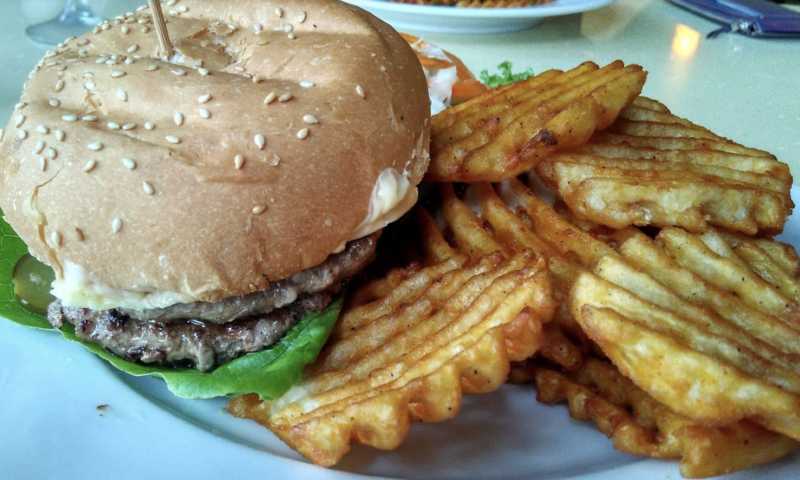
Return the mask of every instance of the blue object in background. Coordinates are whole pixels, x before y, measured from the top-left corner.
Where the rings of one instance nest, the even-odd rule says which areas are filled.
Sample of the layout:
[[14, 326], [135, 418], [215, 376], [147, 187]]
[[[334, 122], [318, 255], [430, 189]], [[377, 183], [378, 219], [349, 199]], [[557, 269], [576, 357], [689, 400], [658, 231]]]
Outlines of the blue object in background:
[[735, 32], [754, 37], [795, 38], [800, 38], [800, 13], [764, 0], [668, 0], [672, 3], [712, 20], [724, 26], [708, 34], [709, 39], [721, 33]]

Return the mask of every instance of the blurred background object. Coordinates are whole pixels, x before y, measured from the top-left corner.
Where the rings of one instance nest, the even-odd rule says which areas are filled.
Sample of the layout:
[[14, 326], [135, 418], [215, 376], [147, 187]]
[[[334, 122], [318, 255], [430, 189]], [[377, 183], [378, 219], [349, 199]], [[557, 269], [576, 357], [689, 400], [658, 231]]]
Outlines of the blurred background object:
[[48, 46], [56, 45], [68, 37], [81, 34], [95, 26], [105, 18], [112, 17], [144, 3], [144, 0], [20, 0], [21, 11], [29, 26], [26, 29], [27, 35], [37, 43]]
[[[62, 11], [50, 20], [28, 26], [25, 33], [35, 42], [47, 45], [54, 45], [62, 41], [67, 37], [80, 35], [100, 22], [100, 18], [92, 9], [90, 0], [64, 0]], [[48, 8], [45, 2], [32, 2]]]

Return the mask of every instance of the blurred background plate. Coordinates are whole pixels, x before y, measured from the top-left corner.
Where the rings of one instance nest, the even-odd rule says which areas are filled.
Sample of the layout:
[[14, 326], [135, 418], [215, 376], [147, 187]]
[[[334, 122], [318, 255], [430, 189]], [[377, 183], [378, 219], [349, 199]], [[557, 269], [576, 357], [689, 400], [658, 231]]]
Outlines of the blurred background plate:
[[420, 32], [481, 34], [502, 33], [530, 29], [545, 18], [589, 11], [609, 5], [614, 0], [555, 0], [544, 5], [518, 8], [472, 8], [407, 4], [384, 0], [344, 0], [369, 11], [400, 30], [412, 30]]

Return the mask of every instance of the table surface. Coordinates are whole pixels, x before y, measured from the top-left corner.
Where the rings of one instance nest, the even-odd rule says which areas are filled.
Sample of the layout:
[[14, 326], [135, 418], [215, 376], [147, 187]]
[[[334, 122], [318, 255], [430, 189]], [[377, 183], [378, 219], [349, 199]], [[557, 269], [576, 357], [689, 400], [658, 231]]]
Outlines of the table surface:
[[[800, 41], [756, 40], [732, 34], [706, 41], [704, 34], [715, 28], [714, 24], [675, 7], [663, 0], [620, 0], [611, 6], [594, 12], [547, 20], [533, 30], [511, 34], [486, 36], [424, 35], [428, 39], [456, 53], [476, 72], [510, 59], [519, 70], [530, 67], [537, 71], [553, 68], [569, 68], [585, 60], [606, 63], [617, 58], [644, 66], [650, 73], [643, 92], [664, 102], [675, 112], [746, 145], [769, 150], [791, 165], [795, 174], [800, 174]], [[4, 124], [18, 98], [25, 77], [45, 51], [24, 36], [25, 24], [34, 20], [31, 5], [41, 4], [45, 18], [61, 0], [0, 0], [0, 124]], [[16, 343], [6, 344], [20, 363], [32, 362], [32, 356], [43, 356], [40, 363], [54, 366], [50, 370], [36, 369], [44, 386], [49, 383], [48, 375], [60, 375], [78, 367], [91, 368], [89, 355], [61, 359], [68, 347], [58, 338], [44, 338], [37, 333], [20, 329], [13, 332], [26, 346], [42, 342], [43, 347], [30, 351], [12, 348]], [[110, 389], [117, 381], [87, 376], [58, 394], [60, 405], [74, 405], [76, 392], [93, 388], [97, 390], [88, 403], [97, 398], [108, 398]], [[86, 421], [86, 414], [69, 421], [84, 428], [93, 425], [86, 435], [100, 435], [111, 426]], [[135, 5], [137, 0], [106, 0], [105, 16]], [[164, 445], [181, 445], [183, 430], [176, 428], [163, 433], [161, 440]], [[145, 434], [144, 422], [129, 421], [124, 424], [132, 439]], [[216, 443], [212, 444], [218, 458], [234, 454], [233, 447]], [[254, 450], [251, 468], [255, 472], [261, 465], [261, 453]], [[198, 450], [211, 441], [205, 437], [194, 435]], [[43, 448], [58, 448], [57, 431]], [[38, 395], [34, 392], [21, 392], [18, 404]], [[113, 443], [124, 449], [126, 444], [122, 438]], [[22, 1], [28, 18], [22, 17]], [[303, 464], [288, 463], [299, 469]], [[0, 386], [4, 374], [0, 370]]]
[[[675, 112], [745, 145], [768, 150], [790, 165], [795, 175], [800, 175], [800, 41], [754, 39], [732, 34], [706, 40], [705, 34], [716, 28], [715, 24], [674, 6], [663, 0], [620, 0], [608, 7], [584, 14], [549, 19], [529, 31], [498, 35], [470, 36], [427, 34], [425, 38], [457, 54], [476, 72], [486, 68], [493, 69], [500, 61], [509, 60], [520, 70], [531, 66], [536, 72], [552, 68], [567, 69], [588, 59], [602, 64], [617, 59], [642, 65], [649, 73], [643, 93], [662, 101]], [[0, 123], [4, 124], [18, 98], [25, 77], [45, 51], [25, 37], [24, 28], [36, 11], [32, 6], [41, 5], [40, 11], [46, 15], [59, 0], [24, 0], [26, 17], [22, 16], [22, 1], [5, 0], [0, 3], [0, 56], [3, 72], [0, 78]], [[137, 4], [136, 0], [104, 0], [102, 14], [111, 15]]]

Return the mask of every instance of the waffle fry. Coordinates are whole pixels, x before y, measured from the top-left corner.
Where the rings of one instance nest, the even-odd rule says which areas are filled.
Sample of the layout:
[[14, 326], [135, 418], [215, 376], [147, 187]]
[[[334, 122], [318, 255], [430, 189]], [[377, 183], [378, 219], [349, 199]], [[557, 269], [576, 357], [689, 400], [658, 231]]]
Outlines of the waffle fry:
[[431, 165], [426, 178], [433, 181], [497, 181], [513, 177], [531, 168], [544, 157], [558, 151], [579, 146], [587, 141], [595, 131], [607, 128], [617, 116], [641, 91], [646, 75], [639, 65], [624, 66], [622, 62], [616, 61], [602, 68], [591, 62], [585, 63], [569, 71], [550, 70], [513, 85], [493, 90], [434, 116], [432, 123]]
[[[545, 324], [542, 344], [535, 360], [513, 364], [509, 381], [515, 383], [536, 382], [540, 401], [547, 403], [567, 401], [574, 418], [592, 421], [611, 438], [616, 448], [627, 453], [656, 458], [681, 459], [681, 474], [690, 477], [702, 477], [725, 474], [775, 460], [797, 449], [797, 443], [785, 436], [771, 432], [749, 421], [738, 421], [719, 426], [711, 426], [676, 414], [625, 378], [612, 364], [598, 358], [598, 348], [586, 340], [568, 312], [562, 312], [561, 320]], [[468, 186], [460, 198], [450, 185], [442, 185], [440, 209], [430, 212], [420, 209], [417, 216], [424, 243], [422, 250], [428, 258], [441, 260], [460, 255], [481, 255], [493, 252], [506, 253], [529, 249], [548, 259], [553, 272], [557, 298], [560, 287], [566, 292], [581, 273], [589, 271], [607, 257], [618, 257], [617, 249], [629, 239], [642, 236], [634, 229], [613, 232], [604, 230], [593, 223], [575, 219], [567, 209], [550, 206], [538, 198], [531, 190], [516, 179], [500, 185], [476, 184]], [[800, 270], [800, 262], [792, 249], [777, 242], [731, 234], [720, 234], [739, 255], [746, 251], [754, 266], [776, 278], [784, 291], [792, 291], [790, 278]], [[541, 366], [545, 364], [556, 365], [560, 371]]]
[[615, 228], [633, 225], [679, 226], [694, 232], [702, 232], [714, 225], [748, 234], [780, 232], [793, 207], [790, 195], [792, 180], [788, 166], [766, 152], [741, 146], [719, 136], [705, 128], [673, 115], [664, 106], [653, 100], [640, 97], [620, 113], [619, 118], [607, 131], [597, 134], [585, 145], [573, 151], [552, 156], [537, 165], [537, 172], [560, 196], [579, 217]]
[[581, 273], [572, 291], [571, 310], [581, 327], [619, 369], [638, 386], [675, 412], [704, 424], [723, 425], [749, 419], [769, 430], [800, 440], [800, 320], [797, 291], [797, 257], [788, 246], [770, 240], [755, 240], [709, 231], [702, 235], [692, 234], [678, 228], [668, 228], [661, 231], [655, 241], [641, 234], [633, 235], [620, 245], [618, 254], [602, 258], [591, 273]]
[[[547, 272], [542, 261], [535, 262], [530, 252], [505, 258], [497, 253], [471, 262], [463, 256], [455, 256], [441, 263], [411, 273], [386, 295], [375, 301], [353, 308], [344, 314], [324, 352], [302, 382], [277, 401], [261, 402], [255, 395], [234, 398], [227, 407], [233, 415], [257, 420], [313, 462], [327, 466], [334, 465], [349, 450], [351, 439], [381, 449], [395, 449], [405, 437], [411, 420], [440, 421], [453, 417], [459, 409], [462, 393], [485, 393], [496, 389], [506, 380], [513, 351], [525, 351], [541, 342], [541, 325], [536, 318], [546, 318], [553, 309]], [[514, 323], [517, 335], [510, 337], [505, 334], [505, 328]]]
[[680, 470], [683, 476], [695, 478], [720, 475], [774, 461], [796, 450], [800, 444], [784, 436], [770, 432], [748, 421], [743, 421], [724, 427], [705, 426], [674, 413], [648, 395], [619, 373], [613, 365], [601, 360], [591, 358], [575, 372], [563, 374], [549, 368], [536, 368], [534, 373], [538, 401], [549, 404], [566, 402], [572, 418], [593, 422], [599, 430], [608, 436], [618, 450], [635, 455], [666, 459], [680, 459]]

